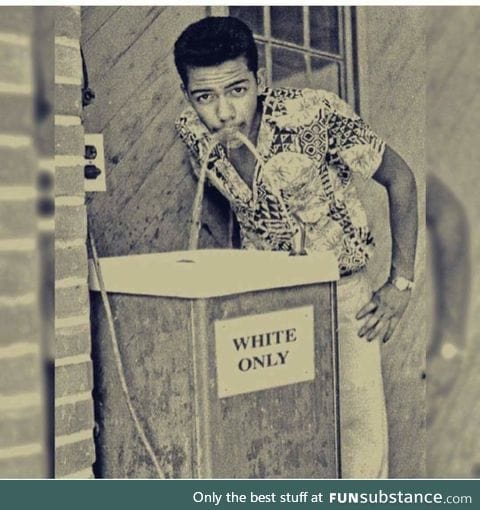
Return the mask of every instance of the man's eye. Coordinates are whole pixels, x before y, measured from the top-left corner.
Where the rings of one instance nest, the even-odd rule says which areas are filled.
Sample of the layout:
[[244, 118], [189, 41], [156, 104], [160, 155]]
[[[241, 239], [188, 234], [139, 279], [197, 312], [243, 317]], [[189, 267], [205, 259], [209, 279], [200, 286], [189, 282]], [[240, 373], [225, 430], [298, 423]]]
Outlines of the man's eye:
[[240, 97], [244, 95], [246, 93], [247, 89], [247, 88], [243, 86], [238, 86], [240, 87], [236, 87], [231, 90], [231, 94], [235, 97]]
[[203, 94], [196, 97], [196, 101], [201, 104], [207, 104], [212, 101], [213, 97], [213, 95], [211, 94]]

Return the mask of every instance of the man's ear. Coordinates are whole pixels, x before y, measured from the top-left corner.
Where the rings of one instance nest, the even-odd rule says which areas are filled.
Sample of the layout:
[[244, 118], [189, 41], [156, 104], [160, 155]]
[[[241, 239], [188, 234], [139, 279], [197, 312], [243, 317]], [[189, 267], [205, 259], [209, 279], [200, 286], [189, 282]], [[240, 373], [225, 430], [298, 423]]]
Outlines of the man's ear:
[[258, 69], [257, 74], [257, 84], [259, 91], [260, 92], [264, 92], [263, 91], [266, 87], [266, 69], [262, 67]]

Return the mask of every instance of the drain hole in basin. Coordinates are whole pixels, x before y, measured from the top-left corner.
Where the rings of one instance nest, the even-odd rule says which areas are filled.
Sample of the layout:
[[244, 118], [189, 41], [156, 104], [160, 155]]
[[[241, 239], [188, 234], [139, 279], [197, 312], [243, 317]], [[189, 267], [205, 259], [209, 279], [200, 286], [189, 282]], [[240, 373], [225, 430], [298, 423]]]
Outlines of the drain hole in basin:
[[177, 263], [195, 263], [195, 261], [190, 259], [180, 259], [182, 260], [177, 260]]

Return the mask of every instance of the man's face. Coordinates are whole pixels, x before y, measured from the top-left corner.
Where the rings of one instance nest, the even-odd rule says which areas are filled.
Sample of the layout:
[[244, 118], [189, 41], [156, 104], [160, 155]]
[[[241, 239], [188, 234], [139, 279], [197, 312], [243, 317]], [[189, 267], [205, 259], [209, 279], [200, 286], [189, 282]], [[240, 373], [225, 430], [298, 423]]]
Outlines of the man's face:
[[228, 143], [230, 148], [238, 148], [243, 144], [233, 135], [238, 130], [254, 142], [254, 130], [257, 107], [257, 98], [259, 91], [259, 84], [253, 72], [248, 69], [246, 57], [239, 57], [236, 59], [227, 61], [216, 66], [188, 68], [188, 84], [185, 91], [189, 100], [199, 117], [211, 133], [218, 134], [221, 138], [223, 143]]

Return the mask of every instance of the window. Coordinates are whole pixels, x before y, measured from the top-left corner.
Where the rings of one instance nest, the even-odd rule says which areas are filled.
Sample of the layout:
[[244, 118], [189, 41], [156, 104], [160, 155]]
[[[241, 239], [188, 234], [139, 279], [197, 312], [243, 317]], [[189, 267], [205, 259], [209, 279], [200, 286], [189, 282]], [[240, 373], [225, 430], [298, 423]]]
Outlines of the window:
[[[261, 65], [267, 68], [268, 83], [274, 86], [309, 87], [326, 89], [334, 92], [354, 104], [353, 82], [351, 22], [351, 9], [347, 7], [321, 6], [232, 6], [228, 8], [212, 8], [212, 14], [229, 14], [245, 21], [253, 30], [259, 49]], [[223, 9], [222, 13], [213, 9]]]

